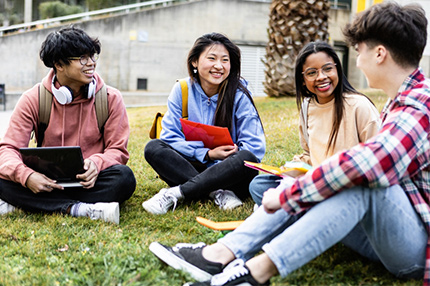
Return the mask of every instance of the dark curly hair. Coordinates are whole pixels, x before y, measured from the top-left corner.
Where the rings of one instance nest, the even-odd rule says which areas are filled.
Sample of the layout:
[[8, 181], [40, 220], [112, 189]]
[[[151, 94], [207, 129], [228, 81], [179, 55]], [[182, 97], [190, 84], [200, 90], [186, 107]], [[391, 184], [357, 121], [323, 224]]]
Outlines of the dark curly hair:
[[40, 59], [42, 60], [46, 67], [53, 68], [56, 73], [55, 64], [59, 63], [69, 65], [71, 61], [67, 58], [74, 57], [78, 57], [84, 55], [88, 55], [99, 54], [101, 51], [101, 45], [98, 39], [89, 37], [87, 33], [81, 29], [70, 25], [69, 27], [63, 28], [57, 31], [50, 33], [42, 44], [40, 51]]

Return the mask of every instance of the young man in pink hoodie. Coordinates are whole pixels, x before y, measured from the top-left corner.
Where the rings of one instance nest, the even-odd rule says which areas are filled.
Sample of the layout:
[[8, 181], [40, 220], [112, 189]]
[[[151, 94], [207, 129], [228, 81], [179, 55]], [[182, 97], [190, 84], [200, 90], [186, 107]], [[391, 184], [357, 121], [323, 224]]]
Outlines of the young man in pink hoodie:
[[108, 116], [103, 128], [99, 129], [95, 109], [95, 96], [104, 84], [103, 79], [95, 72], [96, 64], [101, 48], [99, 40], [88, 36], [83, 30], [75, 27], [68, 27], [49, 34], [43, 43], [40, 52], [40, 57], [44, 64], [51, 69], [41, 83], [53, 96], [49, 124], [44, 133], [43, 139], [36, 135], [38, 142], [42, 147], [57, 146], [80, 146], [84, 159], [84, 173], [78, 175], [83, 187], [71, 188], [64, 188], [43, 174], [36, 172], [24, 164], [18, 148], [27, 147], [33, 130], [38, 134], [39, 124], [39, 83], [22, 95], [11, 117], [8, 129], [0, 144], [0, 214], [8, 213], [16, 207], [32, 212], [55, 212], [78, 216], [85, 216], [110, 222], [119, 223], [119, 204], [130, 198], [135, 189], [136, 183], [134, 175], [130, 168], [126, 166], [129, 156], [127, 149], [129, 134], [128, 118], [121, 94], [117, 89], [107, 86]]

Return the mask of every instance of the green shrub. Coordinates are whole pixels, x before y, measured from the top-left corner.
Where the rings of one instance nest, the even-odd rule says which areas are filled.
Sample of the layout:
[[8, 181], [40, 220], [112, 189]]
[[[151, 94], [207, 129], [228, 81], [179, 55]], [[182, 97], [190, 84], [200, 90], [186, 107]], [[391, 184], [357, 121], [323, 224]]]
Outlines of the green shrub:
[[40, 3], [39, 7], [39, 11], [41, 19], [53, 18], [63, 16], [74, 14], [81, 13], [83, 12], [83, 8], [79, 6], [71, 6], [66, 4], [59, 1], [52, 1], [48, 2]]

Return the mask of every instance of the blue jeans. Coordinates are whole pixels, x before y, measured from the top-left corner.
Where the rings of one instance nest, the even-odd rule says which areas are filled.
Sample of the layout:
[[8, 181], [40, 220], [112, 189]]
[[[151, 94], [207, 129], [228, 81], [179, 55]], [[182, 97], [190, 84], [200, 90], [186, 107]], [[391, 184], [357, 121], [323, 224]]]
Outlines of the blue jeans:
[[390, 272], [399, 277], [406, 278], [423, 278], [424, 272], [426, 247], [428, 236], [423, 223], [400, 186], [396, 185], [388, 188], [374, 189], [359, 187], [346, 190], [314, 206], [306, 212], [299, 215], [291, 216], [282, 209], [273, 214], [268, 214], [261, 207], [234, 231], [217, 241], [229, 248], [237, 258], [249, 259], [262, 249], [270, 258], [277, 268], [282, 278], [318, 256], [338, 242], [342, 242], [347, 246], [364, 256], [373, 260], [380, 261]]
[[241, 150], [230, 156], [224, 160], [208, 167], [200, 162], [187, 159], [168, 144], [159, 139], [155, 139], [148, 142], [145, 148], [145, 159], [165, 182], [170, 186], [179, 186], [186, 200], [196, 200], [206, 198], [213, 191], [220, 189], [233, 191], [236, 195], [243, 199], [249, 196], [249, 184], [254, 177], [258, 174], [258, 171], [244, 166], [244, 160], [258, 162], [257, 158], [254, 154], [247, 150]]
[[54, 190], [51, 192], [44, 192], [36, 194], [29, 189], [24, 187], [20, 184], [6, 180], [0, 179], [0, 198], [12, 205], [31, 212], [53, 212], [66, 213], [70, 206], [79, 202], [91, 203], [104, 202], [117, 202], [121, 203], [130, 198], [134, 191], [136, 186], [136, 181], [133, 172], [128, 166], [122, 165], [114, 165], [100, 172], [94, 187], [89, 189], [79, 188], [66, 188], [63, 190]]
[[283, 182], [281, 177], [274, 175], [257, 175], [251, 182], [249, 186], [249, 191], [255, 203], [260, 206], [261, 205], [264, 192], [268, 190], [270, 188], [276, 188]]

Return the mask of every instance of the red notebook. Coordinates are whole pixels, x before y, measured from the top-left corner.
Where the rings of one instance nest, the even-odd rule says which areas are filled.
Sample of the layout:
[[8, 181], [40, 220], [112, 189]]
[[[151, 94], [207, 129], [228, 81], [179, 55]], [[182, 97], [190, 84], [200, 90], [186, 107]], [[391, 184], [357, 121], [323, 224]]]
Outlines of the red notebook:
[[233, 141], [228, 130], [228, 128], [209, 125], [195, 122], [187, 120], [181, 118], [180, 120], [185, 137], [187, 141], [202, 141], [205, 147], [211, 149], [219, 146], [226, 145], [234, 145]]

